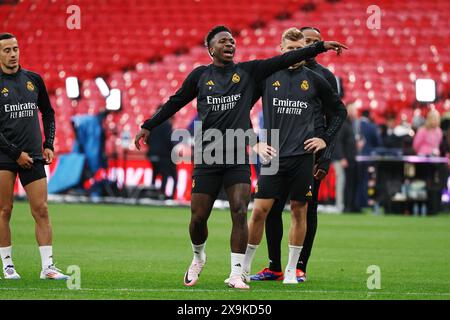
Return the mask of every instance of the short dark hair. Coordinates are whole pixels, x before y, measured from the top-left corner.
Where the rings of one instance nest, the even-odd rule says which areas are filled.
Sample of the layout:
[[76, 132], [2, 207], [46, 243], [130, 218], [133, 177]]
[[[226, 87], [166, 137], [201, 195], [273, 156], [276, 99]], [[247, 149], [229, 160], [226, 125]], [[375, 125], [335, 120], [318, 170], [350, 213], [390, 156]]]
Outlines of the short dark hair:
[[208, 32], [208, 33], [205, 39], [205, 45], [208, 49], [210, 47], [210, 43], [212, 39], [213, 39], [215, 35], [221, 32], [228, 32], [231, 34], [232, 34], [231, 30], [227, 27], [222, 25], [218, 26], [216, 26]]
[[363, 109], [361, 113], [363, 117], [371, 118], [370, 117], [371, 113], [370, 109]]
[[7, 32], [3, 33], [0, 33], [0, 41], [3, 40], [9, 39], [16, 38], [13, 34], [9, 33], [5, 33]]
[[319, 33], [320, 34], [321, 34], [320, 30], [317, 28], [309, 26], [305, 26], [301, 28], [300, 27], [300, 31], [304, 32], [302, 31], [307, 30], [313, 30]]

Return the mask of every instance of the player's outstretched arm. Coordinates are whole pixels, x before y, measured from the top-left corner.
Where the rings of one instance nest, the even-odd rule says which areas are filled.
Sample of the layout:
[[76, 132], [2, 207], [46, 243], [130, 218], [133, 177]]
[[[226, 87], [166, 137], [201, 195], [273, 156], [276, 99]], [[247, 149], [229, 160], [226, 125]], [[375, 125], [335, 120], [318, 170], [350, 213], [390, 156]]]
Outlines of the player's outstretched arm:
[[141, 140], [145, 143], [147, 142], [150, 132], [150, 131], [144, 128], [140, 128], [142, 129], [136, 134], [134, 142], [137, 150], [141, 150]]
[[243, 68], [248, 70], [254, 77], [257, 82], [261, 81], [270, 75], [276, 72], [287, 68], [295, 64], [307, 59], [313, 58], [319, 54], [329, 50], [333, 50], [340, 54], [341, 54], [343, 49], [347, 49], [349, 48], [345, 45], [335, 41], [321, 41], [312, 45], [296, 50], [291, 51], [265, 60], [256, 60], [245, 62], [241, 64]]
[[169, 99], [151, 118], [145, 121], [141, 127], [141, 129], [136, 136], [134, 142], [137, 149], [140, 150], [141, 146], [140, 141], [142, 140], [146, 143], [151, 130], [171, 117], [195, 98], [198, 94], [198, 86], [197, 86], [201, 73], [206, 69], [204, 65], [193, 70], [185, 80], [179, 90], [173, 95]]

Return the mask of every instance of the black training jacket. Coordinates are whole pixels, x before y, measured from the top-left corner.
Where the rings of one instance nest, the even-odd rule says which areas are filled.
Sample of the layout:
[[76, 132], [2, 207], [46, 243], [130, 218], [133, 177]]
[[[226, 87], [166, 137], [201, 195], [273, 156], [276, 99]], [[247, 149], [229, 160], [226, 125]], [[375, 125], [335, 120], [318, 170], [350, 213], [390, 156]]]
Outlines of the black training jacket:
[[[344, 104], [330, 85], [323, 77], [306, 67], [302, 66], [295, 69], [284, 69], [273, 74], [264, 80], [261, 85], [261, 89], [263, 96], [263, 106], [264, 128], [268, 130], [279, 129], [279, 149], [278, 153], [280, 157], [285, 157], [301, 155], [307, 153], [304, 148], [304, 142], [308, 139], [314, 137], [321, 137], [328, 145], [335, 137], [347, 114]], [[323, 117], [325, 113], [330, 115], [330, 124], [317, 135], [315, 118]], [[274, 142], [270, 140], [271, 136], [269, 132], [266, 139], [270, 145], [274, 146]]]
[[[202, 122], [202, 136], [209, 136], [206, 131], [210, 129], [216, 129], [221, 132], [221, 137], [212, 138], [208, 141], [203, 140], [201, 151], [208, 147], [222, 145], [224, 151], [239, 153], [245, 152], [248, 142], [235, 144], [234, 150], [225, 150], [226, 129], [241, 129], [245, 131], [251, 128], [250, 117], [250, 110], [258, 98], [257, 89], [257, 84], [274, 72], [287, 68], [291, 65], [326, 51], [322, 41], [314, 45], [265, 60], [256, 60], [239, 63], [232, 63], [223, 67], [219, 67], [212, 64], [207, 66], [201, 66], [193, 70], [186, 79], [179, 90], [174, 94], [152, 118], [145, 121], [142, 127], [151, 130], [169, 118], [195, 98], [197, 98], [197, 109], [199, 118]], [[207, 165], [195, 163], [195, 167], [203, 167]], [[196, 132], [196, 142], [200, 136]]]
[[[31, 158], [38, 160], [43, 160], [43, 148], [53, 149], [55, 134], [55, 123], [54, 110], [51, 105], [43, 79], [36, 73], [20, 68], [16, 74], [5, 74], [0, 68], [0, 164], [10, 164], [16, 162], [22, 152], [27, 152]], [[42, 114], [42, 118], [44, 130], [45, 140], [43, 145], [38, 115], [38, 109]]]

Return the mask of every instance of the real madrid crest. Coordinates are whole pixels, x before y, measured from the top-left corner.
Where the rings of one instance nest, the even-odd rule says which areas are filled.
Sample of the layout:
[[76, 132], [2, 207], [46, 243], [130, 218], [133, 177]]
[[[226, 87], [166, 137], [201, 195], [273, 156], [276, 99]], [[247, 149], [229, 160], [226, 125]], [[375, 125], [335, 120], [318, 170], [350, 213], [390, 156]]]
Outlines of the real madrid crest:
[[235, 73], [232, 78], [232, 82], [236, 83], [240, 82], [240, 76], [236, 73]]
[[26, 84], [28, 90], [30, 91], [34, 91], [34, 86], [32, 82], [30, 81], [29, 80]]
[[300, 86], [302, 90], [306, 90], [305, 91], [309, 89], [309, 85], [307, 80], [303, 80]]
[[2, 93], [4, 97], [8, 97], [9, 90], [6, 88], [2, 88], [4, 89], [0, 92]]
[[193, 179], [192, 182], [192, 188], [195, 188], [195, 179]]

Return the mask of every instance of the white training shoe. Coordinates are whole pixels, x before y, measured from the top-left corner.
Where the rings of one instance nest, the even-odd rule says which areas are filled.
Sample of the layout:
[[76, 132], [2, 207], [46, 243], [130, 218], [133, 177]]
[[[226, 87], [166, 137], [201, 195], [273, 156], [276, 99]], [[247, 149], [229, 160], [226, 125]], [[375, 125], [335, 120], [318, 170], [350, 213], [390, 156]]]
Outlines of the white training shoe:
[[59, 280], [68, 280], [69, 278], [70, 277], [64, 274], [63, 274], [61, 270], [57, 268], [56, 267], [53, 263], [52, 265], [41, 271], [40, 275], [40, 279]]
[[13, 265], [9, 265], [4, 268], [3, 273], [5, 280], [17, 280], [21, 278], [19, 274], [16, 271]]
[[190, 266], [186, 272], [184, 278], [184, 285], [189, 286], [194, 286], [197, 282], [203, 268], [206, 262], [206, 256], [204, 261], [195, 261], [193, 260]]
[[228, 285], [230, 288], [243, 289], [250, 289], [249, 285], [246, 284], [243, 280], [244, 280], [242, 276], [236, 275], [229, 277]]
[[[251, 281], [249, 272], [247, 272], [243, 271], [242, 276], [241, 274], [242, 280], [245, 283], [249, 283]], [[231, 277], [227, 278], [224, 281], [225, 284], [229, 284], [230, 278]]]
[[296, 274], [296, 269], [290, 270], [292, 269], [286, 269], [284, 275], [283, 285], [284, 284], [298, 284], [298, 282]]

